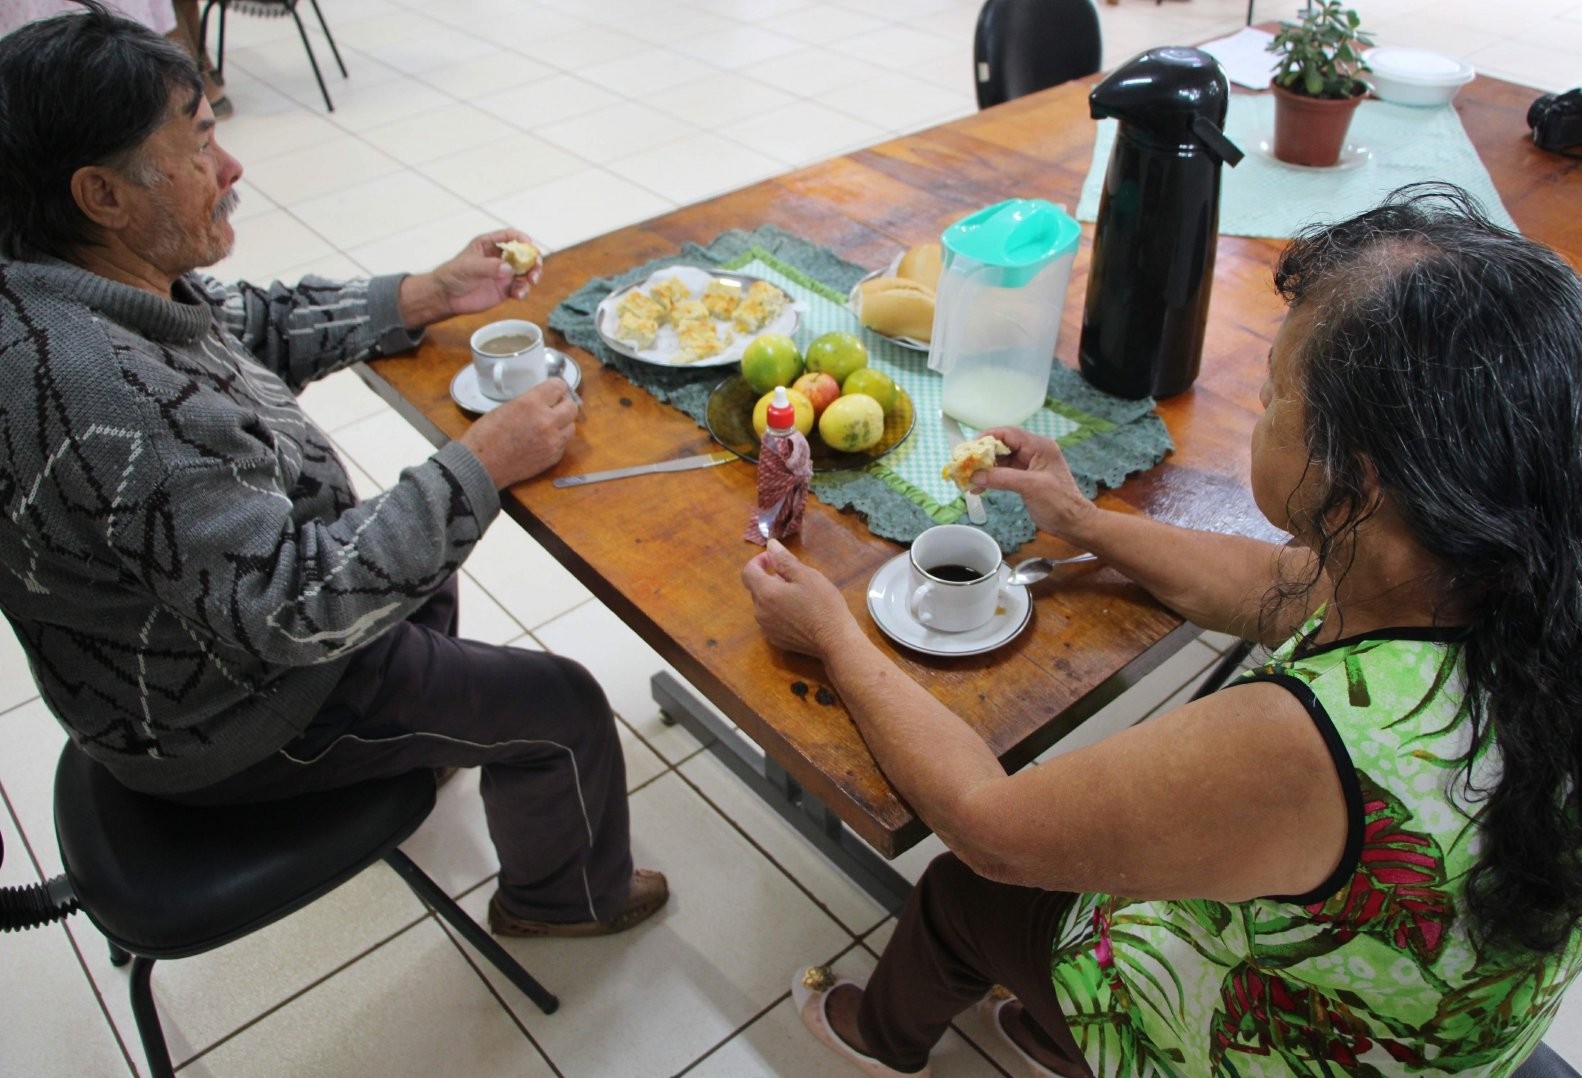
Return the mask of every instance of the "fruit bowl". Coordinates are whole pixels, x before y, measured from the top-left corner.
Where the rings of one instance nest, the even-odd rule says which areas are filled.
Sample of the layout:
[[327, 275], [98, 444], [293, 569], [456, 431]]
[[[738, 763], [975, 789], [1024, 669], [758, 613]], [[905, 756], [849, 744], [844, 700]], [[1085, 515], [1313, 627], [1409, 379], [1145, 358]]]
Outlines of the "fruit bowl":
[[[752, 424], [753, 409], [760, 396], [740, 375], [732, 375], [717, 385], [708, 399], [705, 418], [710, 433], [719, 444], [746, 460], [756, 462], [760, 443]], [[859, 452], [840, 452], [829, 447], [819, 436], [816, 428], [807, 436], [815, 472], [827, 472], [860, 468], [886, 455], [902, 443], [911, 432], [915, 419], [913, 403], [905, 390], [898, 387], [895, 405], [887, 415], [884, 435], [876, 445]]]

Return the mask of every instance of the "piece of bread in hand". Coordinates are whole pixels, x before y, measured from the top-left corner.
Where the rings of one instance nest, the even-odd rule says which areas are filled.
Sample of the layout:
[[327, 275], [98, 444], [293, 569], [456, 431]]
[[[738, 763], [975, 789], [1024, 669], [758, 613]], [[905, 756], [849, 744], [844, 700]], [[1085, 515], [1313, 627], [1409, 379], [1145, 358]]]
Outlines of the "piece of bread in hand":
[[528, 273], [540, 260], [541, 256], [539, 251], [531, 242], [511, 240], [497, 243], [502, 260], [512, 268], [514, 274], [519, 276]]
[[866, 326], [888, 336], [909, 338], [925, 342], [930, 341], [935, 310], [935, 293], [933, 288], [915, 281], [899, 277], [878, 277], [859, 284], [859, 320]]
[[1004, 442], [991, 435], [983, 435], [978, 438], [960, 443], [953, 448], [950, 460], [942, 471], [942, 477], [951, 479], [963, 490], [970, 488], [973, 475], [978, 471], [995, 467], [997, 456], [1009, 456], [1013, 451]]
[[896, 271], [896, 276], [916, 281], [926, 285], [932, 289], [937, 289], [938, 281], [942, 271], [942, 251], [941, 244], [936, 242], [915, 245], [909, 248], [902, 257]]

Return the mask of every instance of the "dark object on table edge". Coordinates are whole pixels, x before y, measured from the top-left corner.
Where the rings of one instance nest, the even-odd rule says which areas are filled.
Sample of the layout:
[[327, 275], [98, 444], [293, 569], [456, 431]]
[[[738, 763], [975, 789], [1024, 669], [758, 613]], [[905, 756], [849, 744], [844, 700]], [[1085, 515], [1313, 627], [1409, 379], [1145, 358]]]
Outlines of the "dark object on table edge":
[[1547, 94], [1536, 99], [1528, 110], [1527, 119], [1535, 144], [1541, 148], [1574, 157], [1582, 156], [1572, 149], [1582, 144], [1582, 87], [1559, 95]]

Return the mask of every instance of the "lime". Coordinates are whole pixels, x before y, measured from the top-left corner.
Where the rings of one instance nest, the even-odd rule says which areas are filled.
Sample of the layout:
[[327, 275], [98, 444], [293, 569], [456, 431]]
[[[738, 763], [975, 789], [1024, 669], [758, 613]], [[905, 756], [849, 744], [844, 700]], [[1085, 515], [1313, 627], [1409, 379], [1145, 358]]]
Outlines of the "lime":
[[898, 395], [898, 388], [895, 382], [883, 372], [871, 367], [862, 367], [852, 372], [843, 383], [841, 388], [843, 394], [861, 393], [873, 397], [880, 405], [887, 416], [893, 411]]

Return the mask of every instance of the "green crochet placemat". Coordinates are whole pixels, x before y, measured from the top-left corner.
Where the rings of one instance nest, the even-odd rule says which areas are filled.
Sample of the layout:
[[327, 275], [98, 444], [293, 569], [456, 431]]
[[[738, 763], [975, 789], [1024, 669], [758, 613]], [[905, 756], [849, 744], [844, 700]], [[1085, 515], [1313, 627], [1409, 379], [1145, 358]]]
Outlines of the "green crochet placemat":
[[[769, 225], [753, 231], [729, 231], [705, 246], [687, 244], [678, 254], [637, 266], [616, 277], [592, 279], [550, 313], [549, 325], [651, 394], [682, 411], [702, 427], [709, 394], [734, 368], [678, 368], [658, 366], [619, 355], [604, 344], [594, 325], [595, 309], [607, 295], [642, 281], [658, 269], [681, 264], [736, 270], [773, 281], [792, 295], [803, 314], [795, 338], [802, 348], [822, 333], [838, 329], [858, 333], [869, 348], [870, 364], [886, 372], [912, 397], [917, 420], [910, 436], [895, 451], [859, 470], [816, 474], [811, 490], [828, 505], [861, 513], [873, 533], [907, 544], [933, 524], [956, 522], [966, 514], [959, 490], [939, 476], [950, 447], [938, 420], [941, 377], [926, 368], [926, 353], [904, 348], [863, 328], [845, 304], [850, 289], [867, 271], [806, 240]], [[1152, 466], [1174, 447], [1150, 400], [1128, 401], [1096, 391], [1075, 372], [1056, 363], [1044, 407], [1022, 425], [1059, 440], [1081, 489], [1091, 498], [1101, 486], [1117, 486], [1129, 475]], [[1009, 554], [1037, 532], [1018, 495], [991, 490], [984, 495], [988, 530]]]

